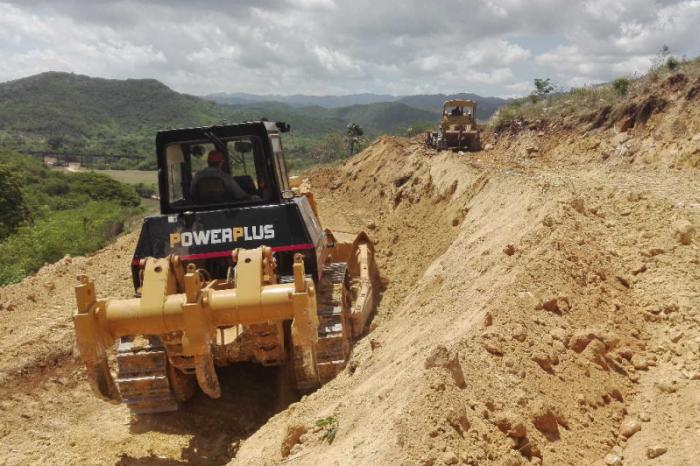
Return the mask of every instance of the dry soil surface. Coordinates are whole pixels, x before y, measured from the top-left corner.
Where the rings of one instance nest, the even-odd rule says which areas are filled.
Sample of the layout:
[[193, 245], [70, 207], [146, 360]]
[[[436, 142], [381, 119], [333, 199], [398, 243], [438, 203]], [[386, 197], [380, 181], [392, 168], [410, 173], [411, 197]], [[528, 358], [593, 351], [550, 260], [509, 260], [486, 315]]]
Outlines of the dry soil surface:
[[128, 265], [135, 238], [131, 233], [90, 258], [67, 258], [18, 284], [0, 290], [0, 464], [99, 464], [144, 465], [204, 464], [265, 465], [469, 464], [474, 465], [567, 464], [694, 465], [700, 455], [700, 258], [698, 232], [700, 225], [700, 117], [685, 102], [673, 101], [644, 125], [621, 134], [615, 128], [592, 130], [527, 130], [488, 139], [489, 149], [474, 155], [427, 151], [418, 140], [384, 137], [343, 165], [309, 172], [325, 227], [366, 231], [374, 239], [385, 288], [369, 333], [357, 343], [347, 370], [320, 390], [287, 406], [289, 400], [277, 390], [277, 372], [248, 365], [222, 371], [225, 397], [215, 402], [200, 394], [177, 413], [133, 418], [125, 408], [95, 400], [74, 356], [71, 316], [75, 275], [84, 272], [95, 278], [100, 295], [128, 296], [132, 293]]

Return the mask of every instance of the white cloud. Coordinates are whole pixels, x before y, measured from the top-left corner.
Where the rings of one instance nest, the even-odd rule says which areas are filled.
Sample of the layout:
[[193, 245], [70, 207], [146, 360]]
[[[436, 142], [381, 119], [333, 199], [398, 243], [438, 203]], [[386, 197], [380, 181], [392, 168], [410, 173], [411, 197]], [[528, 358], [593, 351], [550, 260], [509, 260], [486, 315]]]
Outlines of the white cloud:
[[549, 77], [566, 86], [605, 81], [619, 75], [645, 71], [662, 44], [668, 44], [675, 54], [700, 55], [696, 30], [700, 20], [700, 0], [589, 0], [576, 3], [564, 0], [444, 0], [432, 3], [416, 0], [201, 0], [112, 0], [32, 0], [0, 2], [0, 80], [12, 79], [47, 70], [62, 70], [106, 77], [154, 77], [181, 91], [196, 93], [231, 91], [282, 93], [349, 93], [365, 91], [398, 93], [467, 91], [493, 95], [510, 95], [528, 92], [533, 77]]
[[336, 8], [336, 3], [332, 0], [289, 0], [289, 3], [306, 9], [324, 9], [331, 10]]

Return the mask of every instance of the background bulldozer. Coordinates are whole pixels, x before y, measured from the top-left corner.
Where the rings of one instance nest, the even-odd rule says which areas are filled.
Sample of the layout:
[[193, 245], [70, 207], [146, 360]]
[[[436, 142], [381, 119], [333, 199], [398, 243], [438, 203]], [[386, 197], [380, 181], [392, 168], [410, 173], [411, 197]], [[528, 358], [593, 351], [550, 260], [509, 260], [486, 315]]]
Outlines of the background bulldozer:
[[[244, 361], [285, 368], [295, 388], [305, 391], [318, 387], [344, 368], [355, 340], [361, 336], [374, 309], [378, 275], [375, 268], [373, 245], [365, 234], [334, 233], [321, 228], [313, 196], [306, 188], [290, 185], [282, 150], [281, 133], [290, 130], [284, 123], [252, 122], [238, 124], [163, 131], [156, 138], [161, 214], [145, 218], [131, 266], [136, 297], [128, 299], [98, 299], [93, 281], [81, 275], [76, 291], [78, 311], [73, 315], [77, 342], [94, 393], [107, 401], [126, 404], [136, 413], [171, 411], [194, 394], [196, 386], [215, 399], [222, 394], [215, 368]], [[202, 170], [206, 153], [217, 153], [219, 168], [241, 189], [231, 192], [220, 176], [206, 177], [215, 169]]]
[[476, 115], [477, 103], [470, 100], [455, 99], [446, 101], [443, 106], [443, 110], [442, 119], [437, 131], [426, 133], [426, 146], [439, 150], [474, 151], [480, 150], [480, 133], [477, 126]]

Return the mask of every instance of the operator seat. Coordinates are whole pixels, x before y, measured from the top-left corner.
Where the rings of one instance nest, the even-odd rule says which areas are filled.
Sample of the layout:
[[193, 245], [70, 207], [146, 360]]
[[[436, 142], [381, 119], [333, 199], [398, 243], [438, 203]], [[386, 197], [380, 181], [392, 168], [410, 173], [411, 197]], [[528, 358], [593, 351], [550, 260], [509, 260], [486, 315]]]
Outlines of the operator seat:
[[229, 190], [224, 182], [220, 177], [214, 176], [203, 176], [195, 180], [191, 187], [191, 198], [194, 203], [199, 204], [210, 204], [221, 203], [233, 199], [233, 193]]
[[254, 195], [257, 193], [257, 189], [253, 180], [250, 175], [241, 175], [233, 177], [234, 181], [249, 195]]

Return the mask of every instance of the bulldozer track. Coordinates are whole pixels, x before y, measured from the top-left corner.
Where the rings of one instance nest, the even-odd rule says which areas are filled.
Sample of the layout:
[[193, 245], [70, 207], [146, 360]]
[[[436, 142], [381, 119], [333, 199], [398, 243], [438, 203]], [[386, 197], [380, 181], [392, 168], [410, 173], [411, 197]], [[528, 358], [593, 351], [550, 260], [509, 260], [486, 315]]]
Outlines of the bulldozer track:
[[297, 389], [304, 391], [312, 390], [332, 379], [344, 369], [350, 352], [350, 341], [352, 333], [350, 326], [350, 298], [349, 279], [347, 263], [343, 262], [337, 262], [324, 266], [323, 277], [318, 286], [317, 301], [317, 312], [319, 320], [317, 349], [316, 354], [316, 365], [318, 372], [318, 379], [309, 379], [304, 377], [303, 364], [303, 358], [296, 351], [293, 355], [294, 370]]
[[137, 414], [156, 413], [174, 411], [178, 409], [178, 403], [171, 389], [168, 374], [168, 363], [166, 351], [159, 339], [151, 337], [147, 344], [137, 343], [133, 340], [123, 339], [119, 342], [116, 358], [117, 366], [117, 376], [115, 380], [123, 403], [128, 406], [133, 413]]

